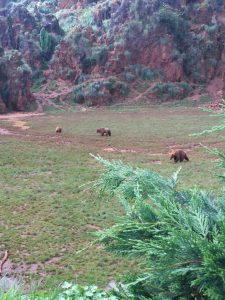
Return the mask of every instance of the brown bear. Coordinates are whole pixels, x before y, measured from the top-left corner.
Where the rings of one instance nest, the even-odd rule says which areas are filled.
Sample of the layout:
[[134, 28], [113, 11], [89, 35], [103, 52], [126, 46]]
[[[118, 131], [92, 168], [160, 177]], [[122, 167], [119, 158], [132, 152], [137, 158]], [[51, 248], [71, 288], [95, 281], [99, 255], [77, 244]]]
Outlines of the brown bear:
[[180, 150], [173, 150], [170, 157], [170, 161], [172, 159], [174, 159], [174, 161], [176, 164], [179, 160], [181, 162], [185, 159], [187, 161], [189, 161], [189, 159], [186, 153], [184, 152], [186, 151]]
[[57, 126], [55, 130], [56, 133], [62, 133], [62, 128]]
[[105, 136], [111, 136], [111, 130], [108, 128], [98, 128], [96, 132], [101, 134], [101, 136], [107, 135]]

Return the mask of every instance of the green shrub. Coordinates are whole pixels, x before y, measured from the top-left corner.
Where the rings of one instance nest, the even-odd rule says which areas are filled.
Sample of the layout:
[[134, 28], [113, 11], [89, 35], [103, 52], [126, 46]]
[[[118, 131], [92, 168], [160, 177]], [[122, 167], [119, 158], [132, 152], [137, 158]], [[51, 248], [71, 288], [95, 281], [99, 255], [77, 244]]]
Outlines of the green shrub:
[[129, 65], [129, 66], [125, 68], [125, 73], [123, 74], [127, 73], [134, 74], [135, 76], [140, 78], [144, 80], [150, 80], [150, 81], [155, 79], [161, 76], [159, 71], [154, 69], [150, 69], [144, 66], [140, 65]]
[[97, 63], [96, 59], [93, 57], [87, 57], [83, 59], [81, 64], [82, 66], [82, 71], [86, 74], [90, 72], [92, 67], [96, 65]]
[[188, 96], [192, 92], [192, 88], [191, 87], [188, 83], [184, 82], [178, 83], [169, 82], [165, 83], [157, 83], [153, 88], [153, 92], [162, 100], [174, 99], [178, 99], [178, 98], [182, 99]]
[[84, 103], [85, 99], [85, 97], [82, 91], [82, 87], [76, 88], [78, 87], [74, 88], [72, 97], [72, 101], [75, 103], [79, 103], [80, 104]]
[[169, 180], [156, 173], [146, 169], [133, 168], [129, 165], [125, 165], [120, 161], [111, 161], [105, 160], [100, 157], [95, 158], [104, 165], [105, 171], [101, 177], [95, 185], [102, 193], [104, 201], [107, 192], [110, 196], [116, 196], [123, 206], [126, 214], [123, 220], [109, 228], [98, 233], [96, 243], [102, 243], [108, 251], [131, 258], [139, 258], [141, 270], [127, 276], [122, 294], [128, 295], [128, 299], [177, 300], [224, 300], [225, 290], [225, 255], [224, 251], [225, 245], [225, 213], [224, 196], [218, 197], [211, 192], [204, 192], [196, 188], [180, 192], [176, 187], [179, 169]]
[[93, 47], [92, 48], [90, 44], [90, 48], [88, 52], [90, 52], [89, 56], [87, 56], [83, 59], [81, 61], [82, 69], [85, 74], [89, 73], [90, 72], [92, 67], [98, 64], [100, 64], [100, 65], [105, 63], [107, 58], [107, 52], [108, 54], [107, 48], [105, 45], [101, 46]]
[[153, 92], [161, 99], [165, 100], [170, 98], [174, 99], [177, 98], [178, 95], [180, 91], [176, 86], [174, 83], [157, 83], [153, 88]]
[[191, 90], [193, 90], [191, 86], [186, 82], [182, 82], [178, 84], [180, 85], [179, 86], [183, 91], [183, 95], [181, 96], [186, 97], [193, 91]]
[[62, 286], [55, 291], [54, 292], [44, 293], [37, 292], [24, 295], [22, 293], [18, 288], [12, 289], [7, 292], [0, 292], [0, 300], [118, 300], [119, 298], [113, 295], [109, 292], [104, 291], [100, 289], [95, 285], [89, 286], [83, 286], [76, 284], [65, 282]]
[[188, 23], [186, 16], [181, 14], [180, 12], [173, 9], [168, 5], [164, 5], [158, 12], [158, 20], [159, 24], [162, 24], [167, 27], [167, 28], [173, 36], [178, 45], [182, 47], [185, 39], [187, 39], [187, 35], [189, 34], [189, 30]]
[[120, 81], [113, 77], [109, 77], [108, 79], [102, 80], [98, 80], [86, 83], [82, 83], [78, 85], [73, 89], [72, 98], [71, 100], [75, 103], [79, 103], [80, 104], [84, 103], [90, 105], [90, 106], [95, 105], [100, 103], [107, 104], [111, 103], [113, 101], [113, 97], [116, 92], [118, 96], [119, 95], [125, 97], [129, 92], [129, 88], [127, 84], [121, 81]]
[[123, 77], [125, 81], [130, 82], [134, 81], [136, 77], [135, 75], [129, 72], [124, 72]]
[[82, 26], [85, 27], [86, 27], [90, 26], [94, 24], [94, 16], [95, 8], [94, 6], [90, 6], [83, 9], [82, 9], [78, 11], [79, 15], [79, 19]]
[[42, 53], [45, 59], [50, 60], [54, 51], [56, 45], [56, 41], [54, 37], [47, 31], [43, 28], [42, 28], [40, 32], [40, 44], [42, 51]]
[[212, 97], [209, 95], [201, 95], [199, 98], [199, 102], [202, 104], [209, 102], [213, 101], [212, 100]]
[[124, 51], [124, 56], [128, 59], [130, 59], [131, 55], [131, 52], [127, 50]]
[[17, 66], [17, 72], [21, 74], [22, 75], [26, 73], [30, 73], [30, 74], [32, 73], [32, 69], [31, 68], [27, 63], [25, 63], [21, 64], [18, 68]]
[[0, 94], [5, 104], [8, 106], [9, 102], [10, 92], [10, 87], [8, 83], [7, 82], [3, 84], [0, 88]]
[[192, 46], [188, 49], [188, 51], [184, 54], [183, 61], [183, 68], [185, 75], [192, 78], [195, 82], [199, 83], [203, 83], [205, 80], [205, 79], [201, 74], [201, 63], [200, 65], [201, 57], [201, 52], [200, 48]]
[[137, 34], [141, 34], [143, 30], [143, 25], [141, 21], [133, 20], [131, 20], [128, 24], [126, 29], [127, 33], [130, 36], [128, 37], [133, 37], [134, 35], [134, 38]]
[[106, 292], [102, 290], [98, 289], [98, 287], [94, 285], [90, 286], [81, 286], [77, 284], [73, 284], [65, 282], [62, 287], [64, 289], [61, 293], [61, 297], [63, 297], [63, 299], [68, 300], [72, 299], [76, 300], [89, 300], [87, 299], [94, 300], [103, 300], [107, 299], [111, 300], [115, 300], [119, 299], [115, 296], [113, 296]]
[[214, 34], [218, 31], [219, 27], [217, 24], [209, 25], [204, 24], [204, 27], [207, 33], [212, 34]]
[[45, 81], [45, 78], [41, 76], [41, 77], [38, 78], [34, 80], [33, 85], [32, 83], [31, 91], [34, 92], [38, 92], [40, 90], [41, 86]]
[[90, 5], [88, 6], [87, 6], [83, 9], [77, 9], [72, 11], [68, 11], [68, 14], [65, 14], [65, 10], [58, 10], [55, 14], [57, 18], [59, 21], [60, 26], [64, 31], [66, 33], [70, 34], [70, 31], [79, 30], [79, 31], [83, 29], [83, 28], [92, 27], [92, 29], [96, 30], [96, 25], [94, 15], [96, 9], [94, 5]]

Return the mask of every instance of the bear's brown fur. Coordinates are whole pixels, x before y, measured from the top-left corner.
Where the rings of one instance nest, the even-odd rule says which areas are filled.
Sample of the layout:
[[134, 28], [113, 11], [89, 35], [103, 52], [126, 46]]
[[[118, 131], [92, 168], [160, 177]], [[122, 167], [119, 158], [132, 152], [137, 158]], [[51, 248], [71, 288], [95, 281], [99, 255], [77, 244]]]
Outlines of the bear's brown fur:
[[180, 150], [173, 150], [170, 157], [170, 161], [172, 159], [174, 159], [174, 162], [177, 163], [178, 161], [182, 162], [184, 160], [189, 161], [189, 159], [186, 153], [184, 152], [186, 151]]
[[111, 136], [111, 130], [108, 128], [98, 128], [96, 132], [101, 134], [101, 136], [107, 135], [105, 136]]
[[62, 133], [62, 128], [57, 126], [55, 130], [56, 133]]

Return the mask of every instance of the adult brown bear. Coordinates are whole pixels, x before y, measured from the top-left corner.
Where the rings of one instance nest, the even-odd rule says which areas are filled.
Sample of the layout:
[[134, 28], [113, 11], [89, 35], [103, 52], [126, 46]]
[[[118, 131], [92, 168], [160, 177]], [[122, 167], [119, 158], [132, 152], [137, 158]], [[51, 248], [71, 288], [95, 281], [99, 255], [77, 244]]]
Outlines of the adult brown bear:
[[55, 130], [56, 133], [62, 133], [62, 128], [57, 126]]
[[98, 128], [96, 132], [101, 134], [101, 136], [107, 135], [105, 136], [111, 136], [111, 130], [108, 128]]
[[184, 152], [186, 151], [180, 150], [173, 150], [170, 157], [170, 161], [172, 159], [174, 159], [174, 162], [177, 163], [178, 161], [182, 162], [184, 160], [189, 161], [189, 159], [186, 153]]

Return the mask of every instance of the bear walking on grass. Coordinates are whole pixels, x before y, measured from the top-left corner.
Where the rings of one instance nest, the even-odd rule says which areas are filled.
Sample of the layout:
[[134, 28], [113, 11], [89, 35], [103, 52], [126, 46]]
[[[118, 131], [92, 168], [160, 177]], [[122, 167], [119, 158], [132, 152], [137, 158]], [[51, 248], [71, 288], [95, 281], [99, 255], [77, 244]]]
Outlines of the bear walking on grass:
[[189, 159], [186, 153], [184, 152], [186, 151], [180, 150], [173, 150], [170, 157], [170, 161], [172, 159], [174, 159], [175, 164], [176, 163], [179, 161], [181, 162], [185, 160], [188, 161], [189, 161]]
[[107, 135], [105, 136], [111, 136], [111, 130], [108, 128], [98, 128], [96, 132], [101, 134], [101, 136]]
[[62, 128], [57, 126], [55, 130], [56, 133], [62, 133]]

